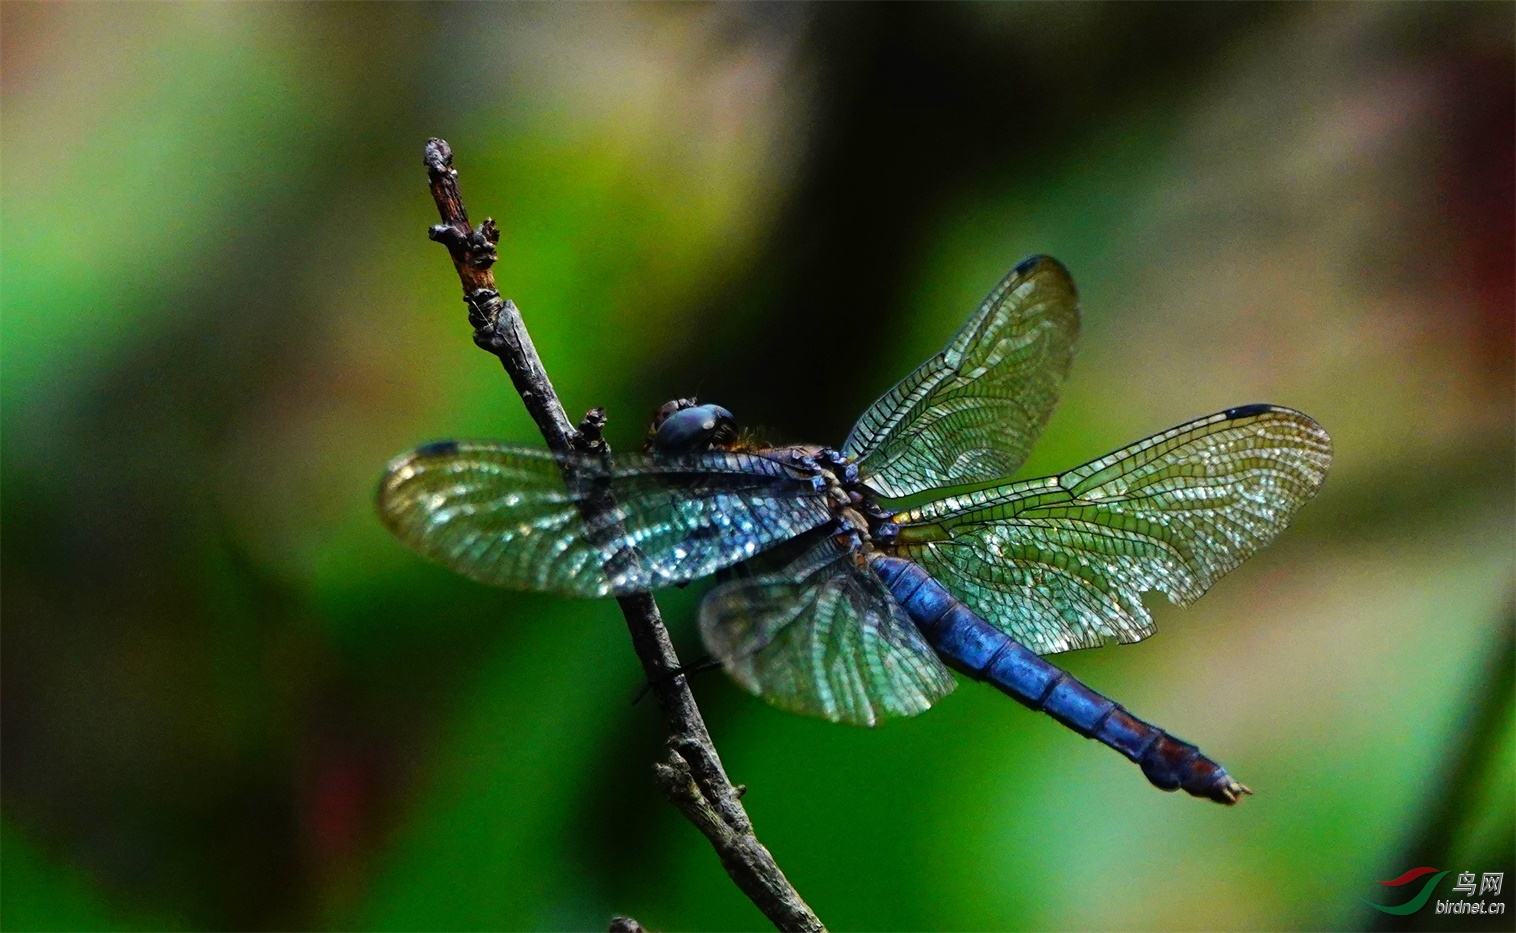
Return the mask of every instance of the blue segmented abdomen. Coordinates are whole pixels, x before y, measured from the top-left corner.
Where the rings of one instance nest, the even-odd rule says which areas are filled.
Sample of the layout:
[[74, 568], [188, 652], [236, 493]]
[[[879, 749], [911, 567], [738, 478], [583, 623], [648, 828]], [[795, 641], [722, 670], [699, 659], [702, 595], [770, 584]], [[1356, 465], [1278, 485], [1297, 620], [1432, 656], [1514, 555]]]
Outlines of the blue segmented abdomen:
[[986, 681], [1028, 707], [1047, 714], [1082, 735], [1100, 741], [1139, 764], [1149, 781], [1164, 791], [1183, 789], [1191, 795], [1231, 805], [1250, 791], [1197, 748], [1140, 719], [984, 621], [916, 563], [897, 557], [876, 554], [869, 564], [937, 652], [952, 667], [977, 680]]

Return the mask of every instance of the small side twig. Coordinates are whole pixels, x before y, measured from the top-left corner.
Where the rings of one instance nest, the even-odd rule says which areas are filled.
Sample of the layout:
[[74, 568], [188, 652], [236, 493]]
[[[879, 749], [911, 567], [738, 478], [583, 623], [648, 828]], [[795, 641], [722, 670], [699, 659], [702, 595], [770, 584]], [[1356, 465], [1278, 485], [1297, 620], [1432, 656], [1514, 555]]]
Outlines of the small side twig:
[[[649, 592], [637, 592], [617, 598], [638, 656], [661, 712], [668, 746], [668, 759], [654, 767], [660, 789], [709, 840], [732, 879], [779, 930], [822, 931], [824, 926], [790, 884], [767, 849], [760, 842], [739, 799], [740, 792], [728, 778], [688, 685], [657, 605]], [[500, 360], [551, 451], [565, 460], [572, 454], [609, 455], [601, 434], [606, 413], [592, 408], [576, 430], [564, 411], [513, 302], [501, 298], [492, 273], [500, 231], [492, 219], [472, 228], [462, 201], [448, 143], [435, 137], [427, 142], [424, 159], [441, 223], [430, 228], [429, 236], [448, 247], [462, 285], [476, 344]], [[579, 505], [588, 524], [615, 510], [614, 490], [600, 490]]]

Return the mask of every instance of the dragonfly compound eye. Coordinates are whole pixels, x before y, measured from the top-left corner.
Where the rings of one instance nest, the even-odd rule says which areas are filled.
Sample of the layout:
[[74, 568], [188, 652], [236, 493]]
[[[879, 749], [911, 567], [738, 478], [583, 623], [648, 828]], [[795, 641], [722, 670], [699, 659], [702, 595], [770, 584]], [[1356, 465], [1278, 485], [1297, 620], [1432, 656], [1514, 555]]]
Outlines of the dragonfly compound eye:
[[672, 454], [693, 452], [737, 440], [737, 423], [729, 411], [718, 405], [707, 404], [687, 408], [671, 413], [659, 424], [652, 437], [650, 447], [657, 452]]

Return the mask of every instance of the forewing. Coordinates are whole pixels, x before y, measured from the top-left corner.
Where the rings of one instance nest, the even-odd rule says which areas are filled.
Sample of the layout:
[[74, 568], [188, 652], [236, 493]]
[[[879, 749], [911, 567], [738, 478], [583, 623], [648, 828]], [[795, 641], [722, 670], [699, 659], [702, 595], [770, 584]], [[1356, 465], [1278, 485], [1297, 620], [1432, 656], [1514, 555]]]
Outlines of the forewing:
[[[387, 528], [416, 551], [480, 582], [509, 588], [583, 597], [601, 597], [684, 582], [739, 562], [828, 520], [831, 516], [820, 481], [774, 460], [753, 454], [712, 451], [672, 457], [622, 456], [610, 464], [590, 457], [561, 462], [546, 451], [483, 443], [444, 442], [424, 446], [391, 462], [380, 484], [377, 507]], [[578, 504], [609, 489], [617, 506], [586, 526]]]
[[877, 401], [858, 419], [842, 450], [855, 459], [866, 482], [883, 495], [895, 498], [938, 487], [990, 481], [1010, 475], [1023, 463], [1051, 413], [1072, 359], [1079, 326], [1077, 294], [1065, 267], [1050, 257], [1033, 257], [1022, 262], [1004, 278], [942, 352], [927, 361]]
[[1319, 424], [1297, 411], [1255, 404], [1184, 424], [1056, 477], [1032, 480], [939, 500], [896, 516], [901, 530], [897, 552], [919, 562], [984, 618], [1034, 651], [1049, 653], [1099, 645], [1107, 638], [1131, 643], [1154, 633], [1153, 623], [1140, 598], [1143, 592], [1160, 589], [1175, 603], [1188, 604], [1285, 528], [1299, 508], [1319, 490], [1331, 461], [1331, 440]]
[[953, 678], [879, 579], [856, 563], [855, 556], [829, 538], [777, 573], [726, 582], [707, 595], [700, 609], [700, 627], [706, 646], [737, 682], [782, 709], [870, 727], [883, 717], [916, 715], [953, 689]]

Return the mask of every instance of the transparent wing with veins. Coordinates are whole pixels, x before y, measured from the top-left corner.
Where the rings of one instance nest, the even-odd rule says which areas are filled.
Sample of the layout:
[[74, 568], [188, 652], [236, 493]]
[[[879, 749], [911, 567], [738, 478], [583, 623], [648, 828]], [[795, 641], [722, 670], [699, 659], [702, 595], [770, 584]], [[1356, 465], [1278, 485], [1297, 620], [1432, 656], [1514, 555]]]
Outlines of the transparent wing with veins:
[[[412, 549], [480, 582], [509, 588], [594, 598], [681, 583], [742, 561], [832, 518], [822, 480], [793, 465], [748, 452], [708, 451], [672, 456], [622, 455], [610, 463], [592, 457], [560, 461], [546, 451], [488, 443], [442, 442], [421, 447], [390, 462], [378, 491], [378, 508], [384, 524]], [[608, 487], [617, 505], [587, 526], [578, 503]]]
[[841, 451], [856, 460], [865, 483], [886, 497], [899, 497], [934, 488], [991, 481], [1011, 475], [1024, 462], [1053, 409], [1073, 356], [1079, 325], [1077, 294], [1065, 267], [1050, 257], [1033, 257], [1020, 263], [991, 293], [943, 351], [928, 360], [877, 401], [859, 418]]
[[1044, 654], [1100, 645], [1106, 638], [1132, 643], [1153, 634], [1153, 623], [1140, 594], [1159, 589], [1177, 603], [1187, 604], [1277, 535], [1322, 485], [1332, 456], [1328, 434], [1308, 416], [1286, 408], [1256, 404], [1186, 423], [1055, 477], [1029, 480], [937, 500], [895, 516], [900, 532], [891, 550], [918, 562], [986, 620], [1036, 652]]
[[915, 715], [954, 689], [954, 679], [877, 576], [860, 565], [860, 555], [831, 535], [776, 573], [725, 582], [707, 595], [700, 608], [700, 627], [705, 644], [736, 681], [782, 709], [869, 727], [885, 717]]

